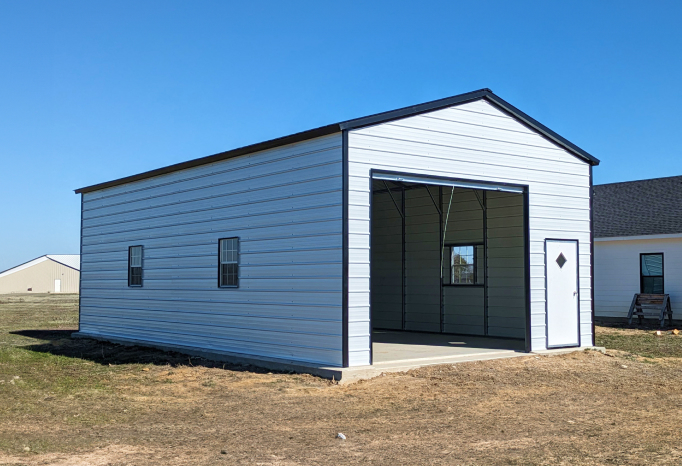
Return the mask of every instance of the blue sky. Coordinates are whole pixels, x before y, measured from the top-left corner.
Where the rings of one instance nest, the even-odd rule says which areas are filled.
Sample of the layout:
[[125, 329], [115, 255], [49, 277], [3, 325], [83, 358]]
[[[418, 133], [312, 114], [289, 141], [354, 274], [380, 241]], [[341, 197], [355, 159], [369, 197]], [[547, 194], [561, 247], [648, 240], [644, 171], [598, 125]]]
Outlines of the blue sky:
[[526, 1], [372, 2], [234, 2], [223, 1], [47, 2], [0, 2], [0, 271], [43, 254], [78, 253], [80, 200], [73, 189], [338, 121], [486, 87], [603, 161], [595, 170], [595, 182], [600, 183], [682, 174], [682, 146], [679, 142], [682, 62], [682, 2], [607, 1], [571, 2]]

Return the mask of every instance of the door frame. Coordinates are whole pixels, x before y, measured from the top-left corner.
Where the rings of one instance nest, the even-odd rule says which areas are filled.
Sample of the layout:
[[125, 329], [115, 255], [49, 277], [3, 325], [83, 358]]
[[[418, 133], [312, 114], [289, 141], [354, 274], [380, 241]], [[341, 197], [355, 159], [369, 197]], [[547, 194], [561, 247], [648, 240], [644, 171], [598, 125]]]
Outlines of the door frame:
[[[529, 206], [530, 193], [529, 185], [484, 180], [480, 180], [415, 173], [408, 171], [395, 171], [373, 167], [369, 171], [368, 181], [369, 185], [369, 238], [371, 246], [373, 231], [373, 218], [372, 214], [373, 200], [372, 182], [383, 175], [412, 178], [419, 178], [422, 184], [426, 186], [454, 186], [473, 189], [514, 192], [523, 196], [524, 267], [525, 315], [525, 352], [532, 352], [531, 325], [530, 233]], [[347, 195], [348, 188], [346, 184], [344, 191], [344, 247], [343, 300], [342, 304], [343, 334], [343, 367], [348, 367], [348, 304], [347, 299], [348, 269], [348, 235], [347, 226], [348, 222], [347, 213], [348, 202]], [[373, 366], [373, 325], [371, 299], [372, 292], [371, 253], [370, 247], [369, 307], [369, 364]], [[344, 139], [344, 157], [347, 157], [347, 139]], [[407, 330], [401, 332], [429, 333], [431, 332], [418, 332]], [[440, 286], [442, 294], [443, 283], [441, 279]], [[451, 334], [446, 332], [433, 332], [440, 334]], [[347, 138], [347, 131], [343, 131], [344, 137]], [[348, 177], [346, 173], [344, 179], [345, 184]], [[487, 301], [484, 310], [487, 314]], [[504, 339], [508, 337], [492, 337]], [[345, 158], [344, 165], [348, 162]], [[484, 230], [484, 239], [486, 234]]]
[[[545, 345], [547, 349], [581, 347], [582, 345], [581, 335], [580, 296], [580, 259], [579, 246], [580, 244], [578, 239], [556, 238], [545, 238], [544, 242], [545, 282]], [[558, 242], [570, 242], [576, 244], [576, 279], [577, 301], [577, 325], [578, 345], [549, 345], [549, 324], [548, 320], [549, 316], [548, 305], [548, 273], [547, 250], [547, 241]]]

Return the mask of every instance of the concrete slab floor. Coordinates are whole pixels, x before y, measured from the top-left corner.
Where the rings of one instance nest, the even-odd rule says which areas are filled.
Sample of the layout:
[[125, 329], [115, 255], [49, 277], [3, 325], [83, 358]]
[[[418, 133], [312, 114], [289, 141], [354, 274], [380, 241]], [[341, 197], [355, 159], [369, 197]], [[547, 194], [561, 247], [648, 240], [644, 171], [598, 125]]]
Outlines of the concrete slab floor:
[[[360, 366], [345, 368], [303, 364], [299, 362], [272, 358], [257, 358], [234, 353], [168, 344], [157, 344], [145, 341], [121, 338], [113, 338], [77, 332], [72, 334], [72, 338], [89, 338], [127, 345], [138, 345], [154, 347], [166, 351], [176, 351], [213, 360], [245, 365], [251, 365], [279, 371], [290, 371], [311, 374], [345, 383], [376, 377], [384, 373], [406, 371], [420, 367], [441, 364], [453, 364], [462, 362], [526, 356], [530, 355], [523, 352], [523, 342], [512, 340], [478, 337], [465, 337], [449, 335], [400, 332], [373, 332], [375, 357], [374, 365]], [[588, 349], [589, 348], [567, 348], [533, 352], [547, 356]], [[591, 347], [594, 350], [605, 351], [604, 348]], [[378, 354], [380, 361], [376, 360]]]
[[372, 335], [373, 341], [373, 359], [374, 365], [385, 363], [393, 363], [401, 361], [411, 361], [436, 358], [455, 358], [459, 357], [468, 358], [475, 355], [490, 356], [494, 354], [525, 352], [525, 343], [520, 340], [516, 340], [482, 337], [391, 331], [381, 331], [375, 330]]

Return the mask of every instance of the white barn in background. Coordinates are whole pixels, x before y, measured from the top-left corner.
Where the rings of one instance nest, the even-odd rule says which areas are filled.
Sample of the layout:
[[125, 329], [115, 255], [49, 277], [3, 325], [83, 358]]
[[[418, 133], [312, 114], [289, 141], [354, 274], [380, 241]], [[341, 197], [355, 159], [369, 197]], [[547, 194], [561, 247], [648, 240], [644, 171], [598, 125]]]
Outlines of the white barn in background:
[[80, 336], [131, 342], [303, 365], [341, 367], [370, 365], [373, 361], [373, 340], [381, 331], [445, 333], [522, 341], [526, 350], [593, 345], [591, 170], [599, 161], [486, 89], [332, 125], [77, 190], [82, 195]]
[[635, 293], [669, 294], [674, 317], [681, 310], [682, 302], [682, 176], [614, 183], [594, 186], [595, 258], [595, 314], [601, 318], [626, 318]]

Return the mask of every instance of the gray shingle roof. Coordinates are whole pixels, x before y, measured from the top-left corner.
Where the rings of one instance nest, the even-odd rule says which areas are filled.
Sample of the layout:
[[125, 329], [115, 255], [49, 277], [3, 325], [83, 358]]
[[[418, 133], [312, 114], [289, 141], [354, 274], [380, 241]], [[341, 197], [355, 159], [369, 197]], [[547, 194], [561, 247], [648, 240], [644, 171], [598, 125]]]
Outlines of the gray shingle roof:
[[609, 237], [671, 234], [682, 233], [682, 176], [671, 177], [598, 185], [593, 186], [593, 206], [594, 234], [596, 238]]

